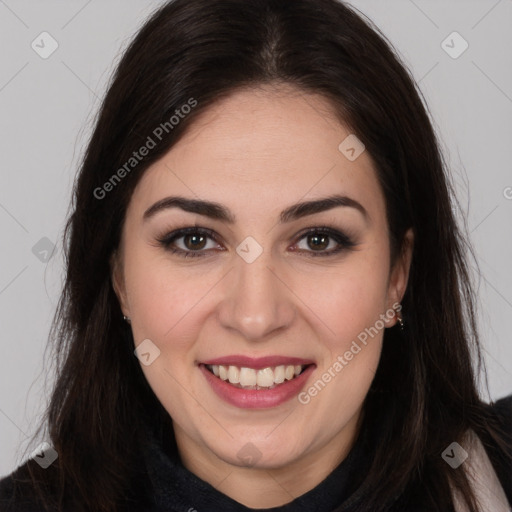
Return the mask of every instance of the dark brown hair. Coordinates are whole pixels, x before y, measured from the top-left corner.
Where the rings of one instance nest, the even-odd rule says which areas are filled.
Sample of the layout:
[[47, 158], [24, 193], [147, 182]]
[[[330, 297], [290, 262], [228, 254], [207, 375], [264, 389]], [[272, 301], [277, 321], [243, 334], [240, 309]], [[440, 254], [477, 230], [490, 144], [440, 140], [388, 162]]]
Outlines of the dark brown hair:
[[[402, 303], [407, 329], [403, 335], [396, 329], [386, 329], [380, 365], [365, 403], [362, 430], [378, 422], [382, 441], [375, 447], [373, 465], [361, 479], [371, 490], [360, 510], [385, 511], [405, 489], [425, 488], [425, 508], [444, 512], [452, 508], [450, 484], [464, 491], [473, 512], [477, 511], [464, 469], [454, 470], [441, 459], [441, 451], [471, 428], [487, 443], [492, 438], [512, 460], [488, 407], [479, 397], [475, 380], [481, 363], [472, 289], [466, 261], [468, 248], [454, 220], [450, 185], [428, 111], [411, 76], [381, 32], [353, 8], [334, 0], [176, 0], [161, 7], [144, 25], [126, 51], [109, 86], [75, 184], [72, 213], [65, 230], [66, 281], [51, 332], [57, 376], [44, 424], [59, 456], [55, 464], [59, 471], [51, 485], [57, 501], [73, 503], [72, 510], [119, 511], [130, 489], [136, 463], [138, 441], [143, 434], [142, 418], [148, 418], [164, 432], [172, 432], [169, 417], [151, 390], [133, 353], [134, 345], [129, 328], [125, 325], [112, 285], [109, 261], [119, 244], [126, 209], [134, 189], [145, 170], [170, 150], [201, 112], [237, 89], [268, 84], [291, 84], [305, 93], [317, 93], [327, 98], [341, 121], [364, 143], [374, 162], [385, 197], [394, 261], [401, 252], [404, 232], [412, 226], [415, 242], [408, 286]], [[100, 199], [97, 193], [159, 126], [192, 98], [198, 105], [159, 140], [155, 147]], [[32, 477], [49, 503], [46, 474], [31, 466]]]

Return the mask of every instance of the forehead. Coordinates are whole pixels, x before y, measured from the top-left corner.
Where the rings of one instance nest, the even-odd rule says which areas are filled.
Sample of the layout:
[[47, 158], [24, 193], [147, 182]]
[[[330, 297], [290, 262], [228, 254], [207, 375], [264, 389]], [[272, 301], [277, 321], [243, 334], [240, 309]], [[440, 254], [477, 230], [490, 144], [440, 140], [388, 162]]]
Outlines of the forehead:
[[242, 208], [255, 214], [268, 211], [269, 205], [285, 207], [300, 200], [322, 197], [336, 193], [348, 195], [365, 204], [371, 216], [380, 215], [379, 209], [384, 209], [384, 202], [371, 157], [365, 150], [352, 162], [338, 147], [351, 134], [350, 130], [338, 120], [330, 103], [322, 96], [304, 93], [292, 87], [250, 89], [236, 92], [205, 110], [188, 129], [186, 133], [165, 156], [147, 170], [136, 188], [133, 199], [143, 207], [168, 195], [179, 193], [191, 197], [195, 196], [226, 204], [233, 209]]

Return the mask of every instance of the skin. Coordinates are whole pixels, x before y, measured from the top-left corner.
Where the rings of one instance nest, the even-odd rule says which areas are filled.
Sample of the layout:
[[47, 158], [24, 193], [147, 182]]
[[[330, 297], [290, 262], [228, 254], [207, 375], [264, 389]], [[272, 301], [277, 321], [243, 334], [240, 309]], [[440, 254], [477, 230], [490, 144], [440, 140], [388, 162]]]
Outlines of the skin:
[[[389, 256], [389, 237], [384, 200], [370, 155], [365, 151], [352, 163], [337, 148], [351, 132], [335, 118], [330, 104], [321, 96], [301, 92], [287, 86], [240, 90], [205, 111], [180, 140], [162, 159], [150, 167], [137, 185], [127, 211], [120, 248], [111, 261], [113, 282], [124, 315], [129, 316], [136, 345], [149, 338], [162, 352], [150, 366], [141, 366], [151, 387], [172, 418], [180, 456], [185, 467], [233, 499], [251, 508], [275, 507], [289, 502], [315, 487], [348, 455], [357, 435], [362, 406], [380, 359], [384, 328], [305, 406], [294, 398], [276, 407], [256, 410], [239, 409], [218, 398], [198, 368], [198, 362], [230, 354], [294, 356], [314, 360], [317, 367], [303, 389], [307, 389], [347, 351], [356, 337], [401, 299], [406, 289], [412, 249], [412, 232], [406, 233], [407, 248], [392, 268]], [[222, 203], [237, 217], [233, 225], [175, 208], [164, 209], [145, 221], [142, 214], [157, 201], [172, 194]], [[328, 197], [336, 192], [357, 200], [367, 210], [367, 219], [354, 207], [338, 207], [280, 225], [279, 212], [297, 202]], [[199, 243], [181, 236], [173, 245], [191, 253], [198, 246], [204, 257], [182, 258], [157, 243], [158, 237], [195, 224], [213, 230], [219, 238]], [[326, 225], [351, 235], [356, 245], [332, 256], [315, 256], [311, 253], [328, 252], [339, 245], [331, 238], [319, 249], [301, 231]], [[236, 253], [237, 246], [249, 235], [263, 247], [263, 253], [250, 265]], [[253, 444], [261, 454], [254, 464], [245, 465], [236, 455], [248, 442]], [[393, 327], [397, 318], [386, 319], [385, 328]]]

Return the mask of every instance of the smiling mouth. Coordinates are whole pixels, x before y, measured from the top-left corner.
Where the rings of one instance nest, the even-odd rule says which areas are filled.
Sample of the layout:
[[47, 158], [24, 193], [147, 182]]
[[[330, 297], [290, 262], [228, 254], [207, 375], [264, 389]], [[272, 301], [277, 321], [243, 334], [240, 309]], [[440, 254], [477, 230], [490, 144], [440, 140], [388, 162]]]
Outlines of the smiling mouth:
[[302, 373], [311, 364], [303, 365], [281, 365], [273, 367], [268, 367], [260, 369], [256, 369], [231, 365], [214, 365], [206, 364], [205, 368], [218, 378], [235, 387], [240, 389], [257, 390], [269, 390], [294, 379]]

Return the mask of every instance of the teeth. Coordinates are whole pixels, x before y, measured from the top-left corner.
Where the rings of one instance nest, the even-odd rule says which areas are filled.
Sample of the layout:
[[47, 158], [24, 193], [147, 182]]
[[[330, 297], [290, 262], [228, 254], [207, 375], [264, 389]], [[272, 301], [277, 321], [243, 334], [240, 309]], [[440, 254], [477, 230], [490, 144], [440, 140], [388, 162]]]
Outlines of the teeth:
[[285, 379], [285, 367], [284, 365], [280, 365], [275, 368], [274, 373], [274, 382], [277, 384], [283, 383]]
[[240, 381], [240, 370], [238, 367], [234, 366], [229, 366], [228, 372], [227, 376], [230, 383], [239, 383]]
[[218, 365], [208, 365], [207, 368], [216, 376], [225, 381], [227, 381], [239, 388], [243, 387], [251, 389], [268, 388], [273, 388], [276, 384], [280, 384], [287, 380], [291, 380], [300, 374], [305, 367], [301, 365], [280, 365], [276, 367], [269, 367], [257, 370], [251, 368], [245, 367]]
[[240, 370], [240, 385], [243, 386], [253, 386], [257, 384], [257, 379], [256, 370], [250, 368], [242, 367]]
[[266, 368], [258, 370], [257, 375], [257, 385], [261, 387], [270, 387], [274, 382], [274, 373], [272, 369], [273, 368]]

